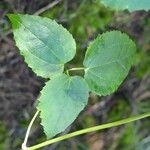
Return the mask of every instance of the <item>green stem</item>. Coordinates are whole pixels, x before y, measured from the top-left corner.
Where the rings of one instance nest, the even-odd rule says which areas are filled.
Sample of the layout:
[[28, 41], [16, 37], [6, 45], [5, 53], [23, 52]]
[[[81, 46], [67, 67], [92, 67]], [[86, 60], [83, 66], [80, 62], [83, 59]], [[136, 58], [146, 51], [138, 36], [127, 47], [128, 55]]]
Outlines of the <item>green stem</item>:
[[69, 71], [75, 71], [78, 70], [76, 71], [81, 70], [85, 70], [85, 68], [83, 67], [79, 67], [77, 68], [72, 68], [65, 71], [65, 72], [69, 77]]
[[85, 68], [84, 67], [80, 67], [78, 68], [74, 68], [68, 69], [68, 71], [72, 71], [81, 70], [85, 70]]
[[114, 122], [101, 125], [85, 129], [81, 130], [71, 133], [65, 135], [49, 140], [46, 141], [42, 143], [35, 145], [36, 146], [27, 147], [26, 150], [33, 150], [38, 149], [40, 148], [54, 143], [57, 142], [73, 137], [87, 133], [100, 130], [113, 127], [129, 123], [135, 121], [148, 117], [150, 117], [150, 112], [146, 113], [141, 115], [135, 116], [129, 118]]
[[25, 137], [24, 142], [22, 144], [22, 149], [25, 150], [27, 149], [27, 146], [26, 146], [30, 132], [32, 125], [34, 122], [36, 118], [39, 113], [39, 110], [38, 110], [33, 117], [28, 127]]

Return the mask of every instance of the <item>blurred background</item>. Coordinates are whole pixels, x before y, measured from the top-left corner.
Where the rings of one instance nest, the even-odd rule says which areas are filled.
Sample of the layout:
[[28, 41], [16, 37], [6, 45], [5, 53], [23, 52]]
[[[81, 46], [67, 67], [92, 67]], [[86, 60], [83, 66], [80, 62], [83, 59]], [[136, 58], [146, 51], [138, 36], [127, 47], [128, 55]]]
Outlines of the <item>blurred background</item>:
[[[40, 77], [37, 77], [33, 72], [24, 62], [23, 58], [19, 55], [19, 51], [14, 42], [12, 33], [11, 26], [6, 15], [8, 13], [13, 13], [34, 14], [54, 19], [68, 29], [73, 35], [77, 43], [77, 54], [75, 58], [65, 66], [69, 68], [81, 66], [87, 46], [97, 35], [109, 30], [120, 30], [128, 34], [135, 42], [137, 46], [137, 51], [136, 60], [128, 76], [117, 92], [109, 96], [101, 97], [91, 94], [88, 105], [85, 109], [70, 127], [65, 132], [65, 133], [78, 130], [89, 127], [126, 118], [135, 115], [150, 111], [150, 12], [138, 11], [130, 14], [128, 11], [113, 11], [105, 7], [98, 2], [93, 0], [22, 0], [0, 0], [0, 150], [20, 150], [21, 144], [22, 143], [29, 123], [36, 110], [35, 107], [39, 92], [44, 85], [45, 80]], [[99, 132], [91, 133], [66, 140], [49, 146], [42, 149], [43, 150], [150, 150], [150, 119], [144, 119], [139, 121], [125, 125], [104, 130]], [[44, 141], [46, 138], [40, 125], [40, 119], [37, 119], [33, 126], [28, 144], [31, 145]], [[76, 74], [80, 74], [80, 72], [76, 72]]]

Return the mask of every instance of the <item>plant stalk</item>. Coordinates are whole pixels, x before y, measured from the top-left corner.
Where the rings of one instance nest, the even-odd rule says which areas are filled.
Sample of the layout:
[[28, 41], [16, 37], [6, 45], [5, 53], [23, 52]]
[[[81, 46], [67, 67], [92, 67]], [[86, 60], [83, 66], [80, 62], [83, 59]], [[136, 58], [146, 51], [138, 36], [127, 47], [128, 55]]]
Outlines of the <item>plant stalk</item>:
[[75, 132], [70, 133], [56, 138], [49, 140], [46, 141], [36, 145], [30, 147], [26, 147], [26, 149], [24, 150], [35, 150], [46, 146], [54, 143], [57, 142], [70, 138], [80, 135], [85, 134], [87, 133], [96, 131], [109, 128], [125, 124], [135, 121], [148, 117], [150, 117], [150, 112], [146, 113], [145, 113], [141, 115], [130, 117], [126, 119], [124, 119], [110, 123], [105, 124], [96, 126], [94, 127], [89, 128], [80, 130]]
[[70, 71], [74, 71], [81, 70], [85, 70], [85, 68], [83, 67], [79, 67], [77, 68], [72, 68], [67, 70]]
[[27, 145], [26, 147], [28, 139], [30, 132], [32, 126], [36, 118], [39, 113], [39, 110], [38, 110], [33, 117], [28, 127], [25, 137], [24, 142], [22, 144], [22, 150], [26, 150], [27, 149]]

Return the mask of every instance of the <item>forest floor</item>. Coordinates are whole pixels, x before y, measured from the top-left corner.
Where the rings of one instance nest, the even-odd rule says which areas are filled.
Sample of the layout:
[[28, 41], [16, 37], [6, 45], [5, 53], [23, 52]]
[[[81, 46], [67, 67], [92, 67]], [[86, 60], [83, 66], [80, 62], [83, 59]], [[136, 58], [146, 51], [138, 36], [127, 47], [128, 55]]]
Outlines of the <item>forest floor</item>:
[[[92, 126], [125, 118], [129, 116], [146, 112], [150, 110], [150, 12], [141, 11], [130, 14], [127, 11], [123, 12], [114, 12], [90, 0], [85, 1], [78, 0], [70, 3], [69, 0], [57, 1], [44, 0], [39, 2], [38, 0], [1, 0], [0, 3], [0, 150], [19, 150], [22, 142], [29, 122], [35, 111], [36, 100], [37, 100], [40, 91], [44, 85], [45, 80], [40, 77], [37, 77], [29, 67], [24, 62], [23, 58], [20, 56], [19, 51], [15, 44], [10, 24], [6, 16], [7, 13], [16, 13], [39, 14], [42, 16], [54, 19], [68, 29], [73, 35], [78, 44], [77, 47], [78, 54], [75, 59], [67, 64], [67, 67], [77, 66], [81, 65], [85, 52], [87, 46], [97, 35], [109, 30], [120, 30], [129, 34], [132, 39], [137, 43], [137, 55], [135, 63], [130, 72], [129, 75], [117, 92], [109, 96], [101, 97], [91, 94], [89, 104], [74, 123], [66, 132], [73, 131]], [[96, 133], [92, 133], [82, 136], [74, 138], [58, 143], [42, 149], [47, 150], [64, 150], [68, 149], [75, 150], [121, 150], [128, 150], [150, 150], [150, 121], [147, 119], [135, 123], [124, 126], [114, 128]], [[45, 140], [45, 135], [43, 135], [42, 129], [39, 124], [40, 120], [37, 120], [33, 128], [29, 142], [32, 145]]]

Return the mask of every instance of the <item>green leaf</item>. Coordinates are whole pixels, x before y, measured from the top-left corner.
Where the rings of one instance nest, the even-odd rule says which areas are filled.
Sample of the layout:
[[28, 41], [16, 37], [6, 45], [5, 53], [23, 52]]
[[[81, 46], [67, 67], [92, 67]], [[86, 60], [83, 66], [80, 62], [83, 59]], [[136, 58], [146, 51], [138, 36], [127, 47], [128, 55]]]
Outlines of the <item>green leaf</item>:
[[45, 132], [48, 138], [50, 138], [63, 131], [73, 122], [81, 111], [85, 106], [87, 103], [89, 94], [88, 93], [88, 86], [84, 79], [78, 76], [70, 77], [64, 74], [56, 76], [49, 81], [48, 81], [43, 89], [41, 93], [41, 97], [39, 99], [38, 109], [41, 111], [40, 116], [42, 120], [41, 123], [42, 124], [44, 128], [44, 132]]
[[132, 64], [136, 49], [136, 47], [133, 41], [125, 34], [118, 31], [110, 31], [112, 32], [107, 32], [97, 37], [91, 44], [88, 48], [85, 58], [84, 63], [85, 68], [86, 66], [85, 73], [85, 78], [89, 86], [90, 90], [98, 94], [99, 95], [104, 95], [102, 96], [108, 95], [114, 92], [126, 77], [130, 68]]
[[124, 10], [126, 9], [130, 11], [131, 12], [138, 10], [146, 10], [146, 11], [150, 10], [150, 0], [100, 0], [100, 2], [104, 4], [104, 5], [117, 10]]
[[64, 64], [69, 61], [73, 58], [76, 52], [76, 45], [74, 40], [72, 36], [65, 28], [58, 24], [53, 20], [47, 18], [43, 18], [38, 16], [24, 15], [19, 14], [13, 15], [15, 14], [11, 14], [9, 15], [8, 15], [10, 20], [11, 20], [15, 39], [17, 47], [19, 48], [21, 53], [24, 57], [28, 65], [32, 68], [34, 72], [43, 77], [49, 78], [54, 75], [60, 73], [62, 73], [64, 68]]

